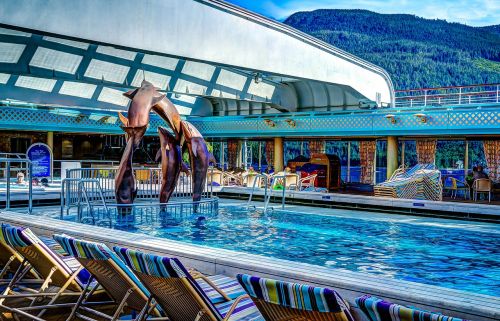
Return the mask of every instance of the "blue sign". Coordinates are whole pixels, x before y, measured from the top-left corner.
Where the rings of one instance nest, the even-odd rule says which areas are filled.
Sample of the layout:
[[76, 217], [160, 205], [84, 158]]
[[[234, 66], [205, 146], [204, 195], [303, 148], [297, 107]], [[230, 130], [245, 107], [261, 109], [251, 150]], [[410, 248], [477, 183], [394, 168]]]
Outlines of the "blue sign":
[[32, 145], [28, 148], [27, 157], [31, 160], [32, 164], [32, 177], [52, 177], [52, 152], [49, 146], [41, 143], [37, 143]]

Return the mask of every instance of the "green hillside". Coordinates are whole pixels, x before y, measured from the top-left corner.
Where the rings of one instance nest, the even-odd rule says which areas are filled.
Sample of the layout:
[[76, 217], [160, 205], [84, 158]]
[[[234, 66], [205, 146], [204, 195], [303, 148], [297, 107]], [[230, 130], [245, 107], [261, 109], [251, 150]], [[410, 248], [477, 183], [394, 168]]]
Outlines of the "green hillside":
[[286, 19], [285, 23], [322, 40], [365, 59], [386, 69], [392, 77], [396, 89], [401, 89], [491, 83], [500, 83], [500, 26], [472, 27], [457, 23], [450, 23], [443, 20], [431, 20], [404, 14], [380, 14], [364, 10], [317, 10], [310, 12], [298, 12]]

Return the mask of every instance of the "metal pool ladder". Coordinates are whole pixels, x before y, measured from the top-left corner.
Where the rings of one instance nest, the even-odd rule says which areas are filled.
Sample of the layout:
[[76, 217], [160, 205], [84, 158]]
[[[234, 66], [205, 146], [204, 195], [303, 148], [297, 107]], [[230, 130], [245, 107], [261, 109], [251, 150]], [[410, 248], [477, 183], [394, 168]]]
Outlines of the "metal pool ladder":
[[[267, 212], [267, 210], [270, 198], [270, 192], [268, 192], [269, 185], [268, 182], [268, 178], [266, 175], [262, 174], [257, 174], [253, 182], [253, 184], [247, 204], [247, 209], [249, 209], [252, 205], [251, 204], [254, 193], [258, 179], [259, 178], [263, 179], [264, 181], [264, 212]], [[253, 205], [254, 209], [256, 205]]]
[[[272, 193], [272, 189], [271, 191], [272, 183], [269, 187], [268, 178], [266, 175], [262, 174], [257, 174], [253, 184], [247, 204], [247, 209], [250, 208], [252, 200], [256, 185], [257, 179], [259, 177], [263, 178], [265, 183], [264, 196], [264, 212], [266, 212], [269, 207], [270, 197], [271, 199]], [[284, 175], [280, 175], [278, 176], [274, 176], [272, 180], [281, 178], [283, 180], [282, 201], [282, 209], [285, 209], [286, 195], [286, 176]], [[270, 207], [273, 209], [275, 208]]]

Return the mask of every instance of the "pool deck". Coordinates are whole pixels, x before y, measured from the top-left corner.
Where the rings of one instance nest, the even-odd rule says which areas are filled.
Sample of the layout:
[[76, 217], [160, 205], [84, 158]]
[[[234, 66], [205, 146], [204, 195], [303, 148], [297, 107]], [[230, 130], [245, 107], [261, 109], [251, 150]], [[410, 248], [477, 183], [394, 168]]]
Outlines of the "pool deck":
[[[466, 219], [484, 220], [492, 222], [500, 222], [500, 205], [493, 204], [482, 201], [476, 203], [452, 201], [440, 201], [400, 199], [341, 193], [326, 193], [294, 191], [286, 191], [286, 203], [285, 208], [289, 208], [289, 203], [293, 203], [316, 206], [324, 206], [341, 207], [364, 210], [368, 209], [389, 212], [393, 211], [400, 214], [423, 215], [439, 216]], [[252, 189], [245, 187], [238, 187], [224, 187], [219, 195], [223, 197], [229, 197], [243, 199], [248, 199]], [[275, 208], [281, 208], [282, 191], [272, 191], [272, 201], [276, 202], [269, 205]], [[256, 189], [253, 194], [261, 200], [264, 195], [264, 189]]]
[[[233, 276], [237, 273], [246, 273], [285, 280], [335, 288], [352, 304], [357, 320], [366, 320], [354, 304], [354, 298], [363, 294], [372, 294], [388, 300], [470, 320], [500, 320], [500, 298], [428, 285], [375, 276], [363, 273], [353, 272], [288, 261], [244, 253], [195, 245], [133, 233], [59, 220], [44, 216], [35, 215], [29, 216], [25, 214], [8, 211], [1, 211], [0, 222], [25, 226], [32, 228], [34, 232], [43, 235], [62, 233], [94, 241], [104, 242], [110, 245], [119, 245], [159, 254], [178, 257], [186, 265], [208, 274], [221, 274]], [[470, 224], [478, 229], [486, 225], [482, 223], [465, 222], [457, 221], [457, 224]], [[425, 218], [425, 222], [432, 223], [432, 219]], [[296, 206], [293, 210], [300, 210], [302, 206]], [[229, 205], [232, 201], [223, 201]], [[409, 219], [406, 215], [400, 219]], [[325, 208], [324, 213], [329, 212]]]

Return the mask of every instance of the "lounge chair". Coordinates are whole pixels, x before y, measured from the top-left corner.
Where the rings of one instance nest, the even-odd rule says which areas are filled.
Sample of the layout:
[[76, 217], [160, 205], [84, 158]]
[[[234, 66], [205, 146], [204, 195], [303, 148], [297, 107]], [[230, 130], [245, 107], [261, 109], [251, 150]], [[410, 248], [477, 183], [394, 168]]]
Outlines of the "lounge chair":
[[[91, 275], [91, 280], [95, 279], [106, 291], [113, 300], [116, 307], [112, 315], [106, 316], [110, 320], [117, 320], [122, 313], [124, 308], [139, 312], [139, 318], [147, 313], [157, 316], [154, 320], [169, 319], [167, 318], [161, 318], [160, 312], [151, 304], [149, 292], [128, 267], [119, 259], [115, 253], [102, 243], [97, 243], [80, 240], [63, 235], [54, 235], [54, 239], [62, 246], [65, 251], [77, 259], [80, 264], [88, 270]], [[68, 320], [70, 320], [76, 317], [81, 318], [81, 312], [87, 312], [99, 317], [103, 317], [103, 313], [85, 306], [87, 297], [88, 287], [82, 293], [72, 310]]]
[[374, 186], [374, 195], [382, 197], [429, 200], [441, 201], [443, 187], [441, 179], [441, 172], [435, 168], [434, 164], [418, 164], [409, 170], [399, 169], [393, 174], [389, 180]]
[[[44, 243], [32, 232], [28, 228], [24, 228], [6, 225], [1, 225], [2, 234], [6, 242], [5, 244], [18, 252], [22, 256], [23, 261], [0, 297], [0, 311], [5, 311], [35, 320], [42, 320], [41, 318], [49, 308], [58, 307], [64, 306], [58, 303], [58, 299], [65, 297], [79, 297], [88, 283], [89, 277], [88, 272], [72, 257], [62, 257]], [[33, 268], [43, 281], [41, 285], [35, 289], [20, 287], [18, 283], [20, 274], [28, 264]], [[13, 308], [5, 301], [13, 299], [26, 299], [32, 302], [27, 306]], [[49, 299], [48, 303], [41, 305], [34, 306], [34, 302], [42, 299]], [[36, 315], [29, 314], [37, 309], [41, 311]], [[15, 289], [19, 289], [25, 292], [19, 292]]]
[[435, 313], [428, 312], [406, 307], [401, 305], [391, 303], [369, 295], [365, 295], [355, 300], [357, 305], [370, 321], [419, 321], [423, 320], [450, 321], [467, 321], [461, 319], [450, 317]]
[[248, 296], [244, 295], [230, 301], [214, 304], [209, 297], [178, 259], [153, 255], [114, 246], [115, 253], [129, 266], [148, 289], [155, 300], [166, 313], [172, 321], [185, 321], [192, 320], [196, 321], [249, 320], [262, 320], [258, 311]]
[[342, 299], [338, 293], [332, 289], [316, 287], [295, 283], [291, 283], [242, 274], [238, 274], [237, 279], [250, 296], [257, 307], [266, 320], [271, 321], [300, 320], [344, 321], [353, 321], [354, 319], [350, 312], [348, 303]]

